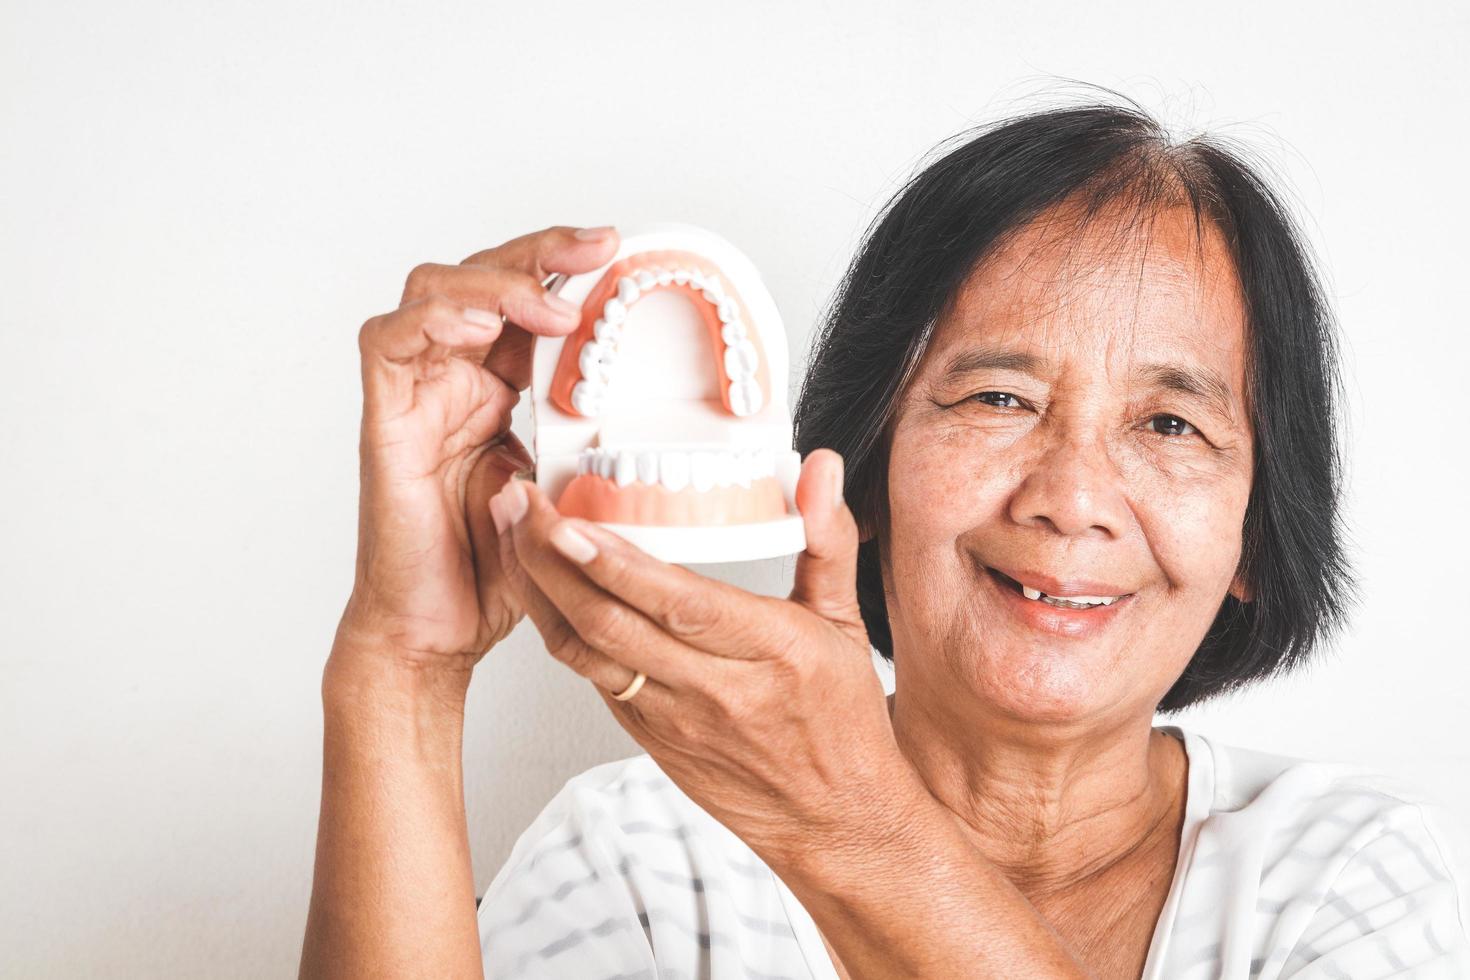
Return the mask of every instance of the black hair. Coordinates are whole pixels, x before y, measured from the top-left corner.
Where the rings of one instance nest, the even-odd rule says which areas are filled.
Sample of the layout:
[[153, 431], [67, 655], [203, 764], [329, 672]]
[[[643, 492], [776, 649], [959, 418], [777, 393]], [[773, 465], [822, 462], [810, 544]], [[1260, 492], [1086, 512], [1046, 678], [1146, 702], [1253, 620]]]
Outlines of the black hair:
[[1221, 138], [1206, 135], [1175, 143], [1153, 117], [1139, 107], [1096, 103], [1027, 113], [967, 132], [940, 146], [944, 154], [914, 175], [875, 218], [831, 302], [813, 347], [794, 418], [797, 450], [829, 447], [844, 455], [847, 501], [870, 536], [860, 547], [856, 590], [871, 644], [889, 661], [894, 658], [880, 565], [886, 518], [888, 438], [896, 411], [939, 318], [951, 307], [963, 283], [1004, 237], [1065, 202], [1081, 200], [1089, 217], [1113, 203], [1138, 216], [1187, 202], [1197, 226], [1212, 221], [1229, 245], [1247, 308], [1247, 397], [1254, 436], [1253, 480], [1243, 524], [1241, 570], [1252, 594], [1246, 603], [1228, 594], [1194, 655], [1156, 708], [1171, 713], [1305, 664], [1311, 651], [1343, 627], [1359, 588], [1345, 555], [1340, 504], [1342, 464], [1337, 425], [1341, 392], [1334, 320], [1305, 241], [1282, 201], [1239, 151]]

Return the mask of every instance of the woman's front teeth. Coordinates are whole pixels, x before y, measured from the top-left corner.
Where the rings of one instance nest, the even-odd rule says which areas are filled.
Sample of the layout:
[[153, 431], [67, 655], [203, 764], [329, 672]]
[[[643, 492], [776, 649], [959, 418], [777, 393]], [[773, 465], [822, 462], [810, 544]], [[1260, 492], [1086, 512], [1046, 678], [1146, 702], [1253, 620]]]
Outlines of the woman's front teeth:
[[1050, 604], [1071, 608], [1077, 608], [1096, 605], [1109, 605], [1117, 601], [1121, 596], [1104, 597], [1088, 596], [1080, 596], [1058, 597], [1048, 596], [1040, 591], [1022, 584], [1021, 589], [1024, 596], [1029, 599], [1044, 601]]
[[712, 451], [687, 451], [611, 450], [595, 448], [585, 450], [578, 456], [578, 475], [593, 474], [613, 481], [621, 488], [636, 482], [650, 486], [657, 484], [675, 493], [689, 486], [700, 493], [718, 487], [738, 486], [749, 489], [752, 481], [775, 475], [774, 456], [770, 450]]

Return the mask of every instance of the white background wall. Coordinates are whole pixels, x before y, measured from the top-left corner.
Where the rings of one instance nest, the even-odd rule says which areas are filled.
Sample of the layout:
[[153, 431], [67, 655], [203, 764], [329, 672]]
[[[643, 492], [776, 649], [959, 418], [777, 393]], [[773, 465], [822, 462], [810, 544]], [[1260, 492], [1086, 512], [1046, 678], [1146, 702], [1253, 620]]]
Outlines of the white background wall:
[[[541, 225], [687, 220], [721, 230], [756, 260], [785, 314], [798, 371], [811, 325], [873, 212], [932, 144], [973, 122], [1039, 103], [1027, 97], [1060, 75], [1118, 87], [1185, 130], [1221, 128], [1261, 148], [1298, 197], [1343, 318], [1348, 365], [1353, 539], [1368, 595], [1350, 635], [1313, 673], [1183, 719], [1220, 739], [1288, 754], [1357, 760], [1395, 772], [1438, 794], [1470, 828], [1470, 644], [1465, 641], [1467, 269], [1470, 214], [1463, 190], [1470, 20], [1462, 3], [1300, 4], [1048, 3], [440, 4], [4, 0], [0, 8], [0, 691], [0, 972], [8, 976], [294, 976], [309, 887], [319, 787], [319, 673], [352, 574], [358, 324], [395, 304], [407, 269], [422, 260], [450, 261]], [[465, 757], [477, 879], [483, 889], [519, 832], [570, 774], [636, 751], [585, 684], [548, 659], [528, 626], [488, 657], [472, 690]], [[790, 569], [778, 561], [722, 571], [752, 588], [780, 592]]]

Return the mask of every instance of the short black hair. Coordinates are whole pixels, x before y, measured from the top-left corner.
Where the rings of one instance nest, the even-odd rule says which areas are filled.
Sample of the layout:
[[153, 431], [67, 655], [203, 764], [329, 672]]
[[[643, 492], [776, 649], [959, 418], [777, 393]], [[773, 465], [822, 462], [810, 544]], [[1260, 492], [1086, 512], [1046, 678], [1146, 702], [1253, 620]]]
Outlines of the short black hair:
[[1091, 103], [1022, 113], [959, 135], [939, 146], [940, 156], [909, 179], [874, 219], [831, 302], [818, 331], [794, 415], [796, 448], [802, 453], [828, 446], [844, 456], [847, 501], [871, 537], [860, 546], [856, 589], [871, 644], [890, 662], [894, 654], [880, 569], [882, 538], [886, 532], [887, 446], [891, 422], [939, 318], [950, 308], [966, 279], [1006, 236], [1065, 201], [1082, 200], [1090, 217], [1112, 203], [1140, 216], [1187, 202], [1197, 222], [1211, 221], [1227, 241], [1247, 305], [1247, 396], [1254, 436], [1253, 482], [1243, 523], [1241, 569], [1253, 595], [1248, 603], [1228, 594], [1191, 660], [1156, 709], [1170, 713], [1293, 669], [1345, 625], [1349, 608], [1358, 602], [1358, 585], [1345, 555], [1340, 499], [1342, 470], [1337, 408], [1342, 398], [1335, 323], [1307, 245], [1282, 200], [1232, 143], [1209, 134], [1174, 142], [1159, 122], [1136, 104]]

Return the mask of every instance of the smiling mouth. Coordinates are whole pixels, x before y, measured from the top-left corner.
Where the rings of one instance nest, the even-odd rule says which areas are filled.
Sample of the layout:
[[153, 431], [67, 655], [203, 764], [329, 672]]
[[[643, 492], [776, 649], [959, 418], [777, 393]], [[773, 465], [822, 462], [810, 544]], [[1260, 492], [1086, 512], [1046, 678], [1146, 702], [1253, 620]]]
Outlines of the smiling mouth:
[[1027, 588], [1014, 579], [995, 569], [987, 567], [984, 569], [1003, 586], [1028, 600], [1066, 609], [1083, 610], [1108, 607], [1130, 597], [1132, 593], [1115, 596], [1079, 596], [1067, 598], [1052, 596], [1038, 590]]

